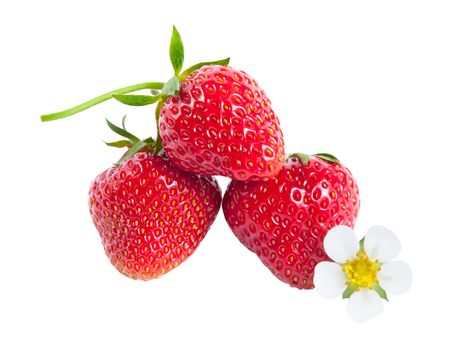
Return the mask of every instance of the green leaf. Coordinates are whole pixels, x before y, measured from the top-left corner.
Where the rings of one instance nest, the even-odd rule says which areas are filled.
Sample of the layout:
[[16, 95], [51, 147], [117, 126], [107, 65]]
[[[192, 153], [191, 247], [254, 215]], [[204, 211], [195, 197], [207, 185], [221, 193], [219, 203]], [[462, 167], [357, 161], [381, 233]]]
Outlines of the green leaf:
[[147, 146], [152, 146], [156, 141], [151, 137], [149, 137], [143, 140], [143, 141], [147, 143], [149, 145]]
[[387, 295], [386, 291], [378, 284], [374, 284], [372, 287], [373, 290], [383, 299], [387, 301], [389, 301]]
[[287, 159], [288, 158], [298, 158], [304, 166], [305, 165], [308, 163], [310, 157], [309, 156], [309, 155], [301, 153], [295, 153], [288, 155]]
[[151, 137], [150, 137], [143, 140], [141, 140], [136, 143], [124, 153], [124, 154], [119, 160], [116, 164], [118, 165], [131, 157], [140, 151], [141, 151], [145, 149], [149, 149], [156, 150], [157, 146], [157, 142]]
[[180, 81], [177, 76], [173, 76], [164, 86], [161, 91], [162, 94], [166, 96], [171, 96], [176, 95], [179, 93], [180, 85]]
[[112, 131], [113, 131], [119, 135], [128, 139], [136, 143], [141, 140], [139, 138], [125, 130], [117, 126], [112, 123], [107, 119], [106, 120], [107, 124]]
[[118, 95], [116, 94], [112, 96], [112, 97], [122, 103], [127, 105], [136, 106], [142, 106], [152, 104], [158, 101], [159, 97], [158, 96], [144, 95]]
[[128, 140], [118, 140], [120, 141], [108, 142], [103, 141], [107, 146], [119, 148], [129, 147], [131, 144], [132, 143]]
[[125, 131], [126, 129], [126, 121], [127, 115], [124, 115], [122, 119], [122, 123], [121, 121], [122, 127]]
[[348, 286], [343, 293], [342, 297], [345, 299], [350, 297], [357, 289], [357, 286], [351, 284], [351, 285]]
[[181, 74], [180, 75], [180, 80], [184, 80], [188, 75], [195, 71], [204, 66], [211, 65], [219, 65], [226, 66], [229, 64], [230, 58], [225, 58], [225, 59], [213, 61], [203, 62], [201, 62], [192, 66], [187, 69]]
[[340, 161], [334, 156], [330, 154], [326, 153], [318, 153], [313, 156], [315, 156], [323, 160], [333, 163], [340, 163]]
[[116, 164], [120, 164], [134, 155], [140, 151], [148, 146], [148, 144], [144, 141], [146, 140], [141, 140], [136, 143], [129, 149], [125, 152], [123, 156], [120, 158]]
[[181, 37], [178, 31], [174, 25], [170, 44], [170, 48], [169, 52], [171, 61], [174, 71], [175, 75], [179, 74], [182, 68], [184, 59], [184, 49]]

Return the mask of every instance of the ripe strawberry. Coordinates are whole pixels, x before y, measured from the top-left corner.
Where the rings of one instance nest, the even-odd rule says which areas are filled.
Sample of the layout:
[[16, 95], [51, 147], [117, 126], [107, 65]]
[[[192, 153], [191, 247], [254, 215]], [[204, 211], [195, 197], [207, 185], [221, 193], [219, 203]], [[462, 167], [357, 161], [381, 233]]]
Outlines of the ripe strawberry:
[[89, 194], [89, 205], [92, 218], [101, 238], [105, 251], [111, 262], [121, 273], [132, 278], [146, 280], [158, 277], [176, 267], [192, 254], [206, 234], [219, 211], [221, 199], [221, 191], [215, 179], [191, 174], [178, 169], [165, 157], [145, 152], [140, 152], [97, 176], [91, 186]]
[[[170, 46], [170, 57], [175, 74], [165, 83], [151, 82], [132, 85], [104, 94], [82, 104], [64, 111], [42, 116], [43, 122], [67, 117], [109, 99], [113, 98], [125, 104], [139, 106], [157, 103], [156, 114], [156, 122], [158, 130], [158, 143], [162, 144], [168, 157], [181, 169], [203, 175], [223, 175], [239, 180], [254, 180], [275, 176], [282, 166], [284, 159], [284, 141], [278, 118], [273, 111], [269, 100], [263, 91], [253, 79], [244, 72], [228, 67], [229, 59], [207, 62], [196, 64], [183, 71], [184, 50], [180, 35], [174, 26]], [[136, 95], [128, 93], [151, 88], [152, 95]]]
[[313, 277], [316, 264], [328, 258], [323, 248], [323, 239], [328, 230], [337, 225], [341, 224], [353, 227], [359, 210], [359, 192], [355, 181], [349, 170], [339, 163], [335, 157], [325, 154], [321, 154], [309, 157], [301, 154], [289, 156], [283, 169], [273, 178], [266, 181], [250, 182], [231, 181], [223, 199], [223, 211], [228, 224], [241, 243], [254, 252], [276, 277], [294, 287], [306, 289], [313, 288]]
[[181, 84], [179, 95], [168, 97], [160, 111], [159, 128], [163, 146], [167, 154], [176, 165], [185, 170], [200, 174], [221, 175], [240, 180], [249, 180], [274, 176], [282, 166], [284, 158], [284, 147], [283, 138], [278, 119], [272, 110], [270, 101], [255, 81], [245, 73], [229, 67], [216, 65], [203, 67], [189, 75]]

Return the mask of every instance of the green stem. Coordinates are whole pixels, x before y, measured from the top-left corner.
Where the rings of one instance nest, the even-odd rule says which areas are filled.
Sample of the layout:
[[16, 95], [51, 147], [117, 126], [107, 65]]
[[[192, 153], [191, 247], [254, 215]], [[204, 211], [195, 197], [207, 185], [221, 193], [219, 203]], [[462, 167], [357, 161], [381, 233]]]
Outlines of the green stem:
[[157, 136], [156, 140], [157, 148], [161, 148], [156, 150], [158, 151], [157, 152], [161, 149], [162, 149], [162, 140], [160, 134], [159, 124], [160, 112], [165, 102], [166, 98], [167, 97], [162, 97], [160, 101], [158, 102], [155, 113], [156, 121]]
[[160, 152], [163, 148], [162, 144], [162, 140], [159, 136], [159, 134], [155, 142], [154, 149], [155, 154], [159, 154]]
[[118, 94], [124, 94], [140, 90], [147, 89], [162, 89], [165, 83], [157, 82], [146, 82], [143, 83], [132, 85], [115, 90], [109, 92], [76, 106], [66, 110], [60, 112], [44, 115], [41, 116], [41, 121], [45, 122], [47, 121], [51, 121], [67, 117], [73, 115], [112, 98], [113, 95]]

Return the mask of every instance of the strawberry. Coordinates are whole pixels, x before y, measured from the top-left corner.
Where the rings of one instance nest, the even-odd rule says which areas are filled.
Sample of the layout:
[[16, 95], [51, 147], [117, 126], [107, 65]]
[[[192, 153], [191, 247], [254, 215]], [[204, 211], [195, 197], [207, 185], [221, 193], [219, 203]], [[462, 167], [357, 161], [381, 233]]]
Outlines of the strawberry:
[[[158, 130], [157, 142], [163, 146], [168, 157], [181, 169], [203, 175], [223, 175], [239, 180], [255, 180], [274, 176], [281, 169], [284, 159], [284, 141], [278, 118], [272, 110], [270, 101], [254, 79], [245, 73], [227, 66], [230, 59], [198, 63], [183, 71], [184, 49], [180, 35], [174, 26], [169, 51], [174, 74], [166, 83], [158, 82], [151, 82], [136, 84], [112, 91], [65, 111], [41, 116], [43, 122], [67, 117], [107, 100], [113, 98], [127, 105], [140, 106], [157, 103], [156, 112], [156, 123]], [[149, 89], [153, 95], [137, 95], [128, 93]]]
[[221, 200], [221, 191], [215, 179], [187, 173], [174, 166], [166, 157], [143, 151], [139, 152], [97, 176], [92, 183], [89, 193], [89, 205], [92, 219], [100, 235], [105, 251], [111, 262], [121, 273], [132, 278], [146, 280], [158, 277], [176, 267], [192, 254], [205, 236], [219, 211]]
[[278, 279], [290, 285], [302, 289], [312, 289], [315, 264], [325, 260], [329, 260], [323, 248], [323, 240], [328, 230], [337, 225], [345, 225], [353, 227], [359, 210], [359, 192], [352, 174], [333, 156], [326, 154], [308, 156], [301, 154], [294, 154], [287, 159], [284, 167], [275, 177], [265, 181], [250, 182], [232, 181], [229, 185], [223, 200], [223, 209], [226, 220], [232, 230], [241, 243], [256, 254]]
[[252, 78], [245, 73], [229, 67], [216, 65], [204, 67], [192, 73], [181, 83], [179, 95], [168, 97], [160, 112], [159, 128], [163, 146], [168, 156], [182, 169], [200, 174], [221, 175], [240, 180], [251, 180], [275, 175], [281, 168], [284, 158], [284, 147], [283, 138], [278, 119], [271, 108], [271, 104], [264, 92]]
[[161, 276], [179, 265], [192, 254], [206, 235], [220, 208], [222, 193], [215, 179], [210, 176], [203, 176], [185, 172], [174, 165], [163, 152], [160, 139], [155, 140], [151, 137], [141, 140], [126, 129], [124, 116], [121, 128], [106, 120], [110, 129], [125, 139], [106, 144], [113, 147], [128, 149], [114, 166], [97, 176], [91, 185], [89, 192], [89, 208], [93, 222], [98, 231], [106, 253], [111, 262], [122, 274], [135, 279], [147, 280]]

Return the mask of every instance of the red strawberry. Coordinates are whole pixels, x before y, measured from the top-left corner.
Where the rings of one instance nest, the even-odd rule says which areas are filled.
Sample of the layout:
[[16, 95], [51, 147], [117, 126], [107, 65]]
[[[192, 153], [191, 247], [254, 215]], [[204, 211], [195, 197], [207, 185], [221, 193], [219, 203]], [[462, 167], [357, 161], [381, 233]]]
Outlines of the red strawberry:
[[89, 203], [92, 219], [99, 233], [107, 255], [114, 266], [123, 274], [136, 279], [146, 280], [158, 277], [176, 267], [192, 254], [206, 234], [219, 211], [221, 199], [221, 191], [215, 179], [191, 174], [180, 170], [163, 156], [141, 152], [100, 174], [92, 183], [89, 194]]
[[284, 147], [283, 138], [278, 119], [271, 108], [271, 104], [264, 92], [252, 78], [245, 73], [229, 67], [216, 65], [204, 67], [192, 73], [181, 83], [179, 95], [168, 97], [160, 112], [159, 128], [163, 146], [167, 154], [176, 165], [185, 170], [200, 174], [221, 175], [240, 180], [248, 180], [273, 176], [280, 170], [284, 159]]
[[[228, 67], [229, 59], [198, 63], [182, 71], [184, 50], [180, 35], [174, 26], [170, 46], [170, 57], [175, 74], [165, 83], [150, 82], [133, 85], [109, 92], [77, 106], [64, 111], [42, 116], [42, 121], [49, 121], [67, 117], [109, 99], [114, 98], [125, 104], [139, 106], [157, 103], [156, 114], [156, 122], [158, 130], [158, 143], [162, 144], [168, 157], [181, 169], [203, 175], [221, 175], [240, 180], [253, 180], [275, 176], [282, 166], [284, 159], [284, 141], [278, 118], [272, 110], [270, 101], [254, 79], [244, 72]], [[136, 95], [128, 93], [151, 88], [152, 95]]]
[[276, 277], [294, 287], [306, 289], [313, 288], [313, 275], [316, 264], [324, 260], [328, 260], [323, 248], [323, 239], [328, 230], [337, 225], [341, 224], [353, 227], [359, 210], [359, 192], [355, 181], [349, 170], [339, 163], [335, 157], [325, 154], [312, 156], [294, 155], [288, 158], [284, 167], [275, 177], [266, 181], [248, 182], [232, 181], [225, 194], [223, 202], [223, 210], [227, 222], [241, 243], [254, 252]]

